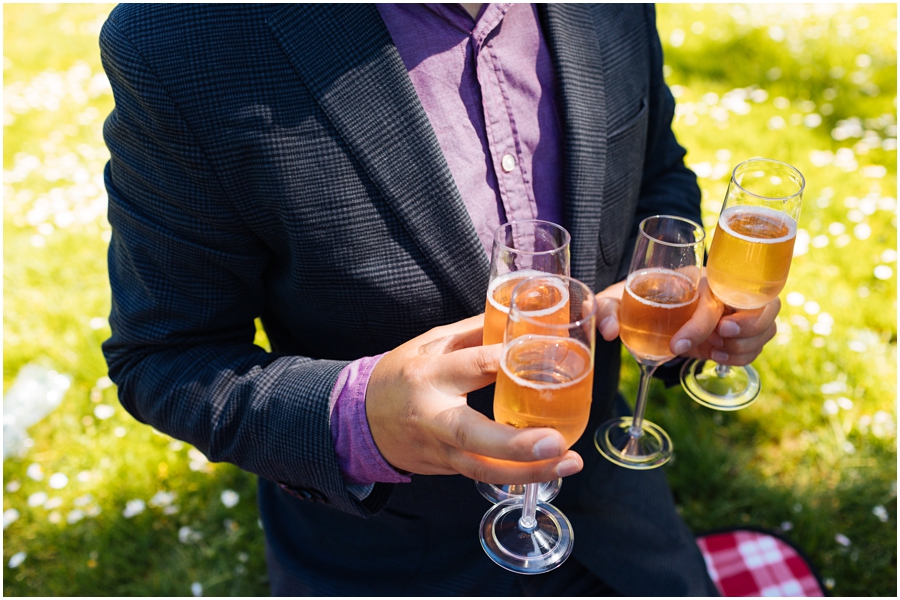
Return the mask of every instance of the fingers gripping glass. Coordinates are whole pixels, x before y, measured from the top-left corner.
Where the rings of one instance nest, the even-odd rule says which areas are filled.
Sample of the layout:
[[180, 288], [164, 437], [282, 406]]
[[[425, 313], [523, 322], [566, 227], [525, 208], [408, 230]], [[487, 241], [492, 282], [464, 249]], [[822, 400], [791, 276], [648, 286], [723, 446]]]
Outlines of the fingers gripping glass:
[[[510, 296], [515, 286], [527, 277], [543, 273], [569, 276], [570, 254], [570, 234], [562, 227], [550, 222], [539, 220], [523, 220], [510, 222], [500, 226], [494, 233], [491, 258], [490, 276], [486, 304], [483, 344], [502, 343], [508, 315]], [[483, 497], [494, 503], [514, 497], [520, 497], [524, 490], [522, 485], [503, 484], [499, 485], [476, 481], [476, 487]], [[541, 483], [539, 491], [540, 499], [549, 502], [557, 495], [562, 480]]]
[[690, 319], [698, 305], [705, 233], [701, 226], [687, 219], [669, 216], [655, 216], [642, 220], [619, 312], [620, 339], [639, 365], [641, 373], [634, 416], [610, 420], [600, 426], [595, 433], [595, 445], [603, 456], [619, 466], [644, 470], [659, 467], [670, 459], [672, 452], [671, 438], [660, 426], [643, 419], [651, 377], [658, 366], [675, 357], [670, 348], [671, 337]]
[[[707, 264], [707, 278], [711, 290], [725, 305], [728, 312], [759, 308], [774, 300], [784, 287], [790, 268], [805, 181], [801, 173], [789, 164], [765, 158], [754, 158], [739, 164], [733, 172], [710, 248]], [[737, 410], [750, 405], [757, 399], [761, 387], [759, 375], [751, 366], [731, 367], [704, 360], [688, 361], [682, 368], [681, 381], [687, 393], [700, 404], [718, 410]]]
[[[565, 276], [537, 275], [518, 283], [512, 293], [494, 399], [494, 420], [518, 427], [552, 427], [562, 434], [569, 448], [578, 440], [587, 426], [592, 396], [597, 304], [593, 292], [583, 283]], [[525, 485], [524, 495], [499, 502], [486, 512], [481, 522], [480, 537], [483, 548], [494, 562], [510, 571], [526, 574], [542, 573], [560, 566], [572, 552], [573, 534], [571, 524], [560, 510], [538, 499], [539, 482]]]

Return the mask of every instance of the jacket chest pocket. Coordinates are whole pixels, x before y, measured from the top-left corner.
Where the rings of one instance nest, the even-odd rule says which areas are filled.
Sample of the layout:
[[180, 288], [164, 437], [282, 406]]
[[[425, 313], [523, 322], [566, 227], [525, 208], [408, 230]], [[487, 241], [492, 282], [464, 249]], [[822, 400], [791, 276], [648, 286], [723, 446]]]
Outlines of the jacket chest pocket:
[[626, 242], [629, 237], [633, 217], [640, 194], [644, 164], [649, 109], [647, 98], [641, 98], [638, 114], [610, 134], [608, 145], [608, 163], [604, 196], [606, 203], [601, 217], [600, 230], [600, 247], [603, 260], [606, 265], [615, 267], [620, 263]]

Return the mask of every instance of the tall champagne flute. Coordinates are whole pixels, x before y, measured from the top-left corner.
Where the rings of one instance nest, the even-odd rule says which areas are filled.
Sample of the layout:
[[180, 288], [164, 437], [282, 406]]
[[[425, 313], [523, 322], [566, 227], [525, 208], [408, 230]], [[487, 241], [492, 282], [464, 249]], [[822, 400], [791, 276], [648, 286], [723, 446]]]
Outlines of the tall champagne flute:
[[[710, 248], [706, 273], [710, 289], [726, 306], [726, 311], [760, 308], [776, 298], [785, 285], [790, 268], [805, 182], [801, 173], [790, 164], [766, 158], [753, 158], [738, 165], [733, 171]], [[684, 389], [697, 402], [710, 408], [729, 411], [743, 408], [756, 401], [761, 387], [758, 373], [749, 365], [742, 367], [719, 365], [711, 361], [696, 360], [687, 362], [682, 368], [681, 379]]]
[[619, 313], [621, 341], [640, 366], [640, 379], [633, 417], [624, 417], [604, 422], [595, 433], [595, 445], [603, 456], [615, 464], [629, 468], [643, 470], [659, 467], [670, 459], [672, 451], [672, 440], [660, 426], [643, 419], [650, 381], [657, 367], [675, 357], [670, 348], [671, 337], [690, 319], [698, 304], [705, 234], [701, 226], [687, 219], [671, 216], [652, 216], [641, 222]]
[[[518, 427], [549, 427], [559, 430], [569, 448], [579, 439], [587, 426], [592, 396], [597, 305], [594, 293], [584, 284], [567, 276], [537, 275], [524, 280], [513, 290], [494, 398], [494, 420]], [[481, 522], [480, 537], [483, 548], [495, 563], [514, 572], [526, 574], [542, 573], [560, 566], [571, 553], [574, 538], [571, 524], [560, 510], [538, 499], [538, 483], [528, 483], [523, 495], [498, 502], [486, 512]]]
[[496, 229], [493, 238], [489, 282], [486, 304], [483, 344], [502, 343], [509, 310], [509, 301], [513, 288], [525, 278], [542, 273], [562, 275], [569, 275], [570, 261], [570, 235], [563, 227], [547, 221], [537, 220], [522, 220], [505, 223]]
[[[509, 302], [512, 291], [518, 283], [530, 276], [542, 273], [569, 275], [570, 261], [570, 235], [563, 227], [547, 221], [537, 220], [510, 221], [495, 230], [492, 247], [489, 283], [486, 303], [483, 341], [484, 345], [502, 343], [509, 310]], [[524, 485], [476, 482], [476, 487], [483, 497], [495, 503], [523, 493]], [[558, 494], [561, 479], [541, 484], [539, 498], [548, 502]]]

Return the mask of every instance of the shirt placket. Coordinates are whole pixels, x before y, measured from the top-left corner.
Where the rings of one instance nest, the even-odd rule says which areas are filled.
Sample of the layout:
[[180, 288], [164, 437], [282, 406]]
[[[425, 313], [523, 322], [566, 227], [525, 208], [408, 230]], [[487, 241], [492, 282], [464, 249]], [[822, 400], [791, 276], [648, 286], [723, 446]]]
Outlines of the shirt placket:
[[536, 203], [529, 180], [528, 168], [524, 160], [502, 64], [494, 48], [495, 44], [501, 43], [499, 27], [508, 5], [495, 5], [491, 4], [480, 18], [472, 34], [477, 77], [481, 91], [486, 133], [491, 164], [497, 180], [500, 199], [505, 212], [506, 221], [533, 219], [537, 214]]

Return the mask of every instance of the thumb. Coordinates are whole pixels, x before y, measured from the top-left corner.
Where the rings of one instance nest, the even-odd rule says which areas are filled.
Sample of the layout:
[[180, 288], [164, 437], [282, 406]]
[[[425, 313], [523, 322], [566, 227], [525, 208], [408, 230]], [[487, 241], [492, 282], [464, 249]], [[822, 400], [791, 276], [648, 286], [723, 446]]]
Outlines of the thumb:
[[684, 354], [705, 341], [714, 331], [724, 311], [724, 306], [712, 293], [704, 276], [700, 283], [698, 306], [688, 321], [675, 333], [670, 342], [670, 349], [678, 355]]
[[602, 291], [596, 295], [598, 305], [597, 322], [597, 327], [605, 341], [611, 341], [619, 336], [620, 328], [618, 314], [622, 296], [624, 292], [625, 286], [625, 282], [619, 282]]
[[486, 346], [477, 346], [459, 349], [442, 355], [439, 368], [436, 374], [435, 383], [446, 393], [457, 395], [462, 395], [489, 385], [495, 381], [499, 367], [502, 344], [494, 344]]

